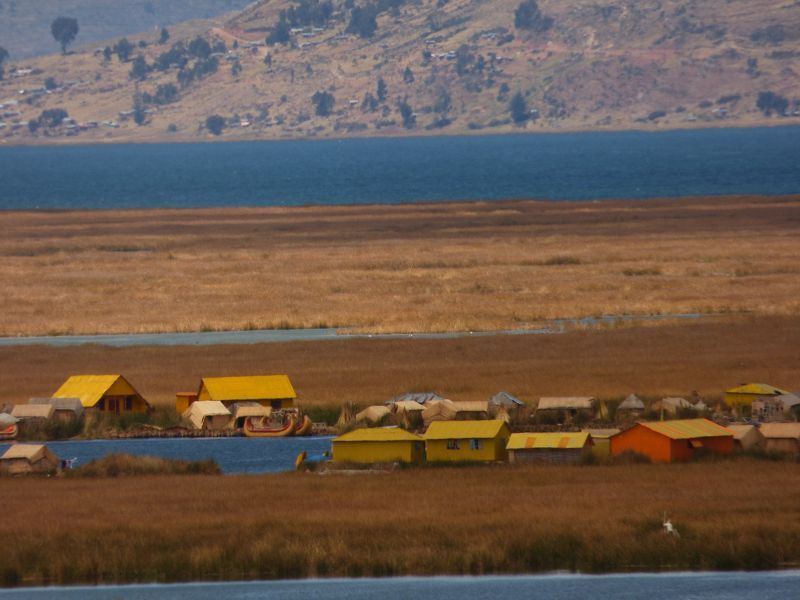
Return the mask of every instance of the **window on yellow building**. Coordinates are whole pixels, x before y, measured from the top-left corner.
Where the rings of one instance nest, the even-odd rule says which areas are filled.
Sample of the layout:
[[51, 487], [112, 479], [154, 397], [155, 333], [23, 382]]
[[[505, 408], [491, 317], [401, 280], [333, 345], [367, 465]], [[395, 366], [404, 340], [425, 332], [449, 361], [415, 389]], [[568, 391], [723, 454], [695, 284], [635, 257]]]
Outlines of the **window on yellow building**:
[[480, 439], [474, 439], [470, 440], [470, 449], [473, 450], [481, 450], [483, 447], [483, 441]]
[[458, 450], [460, 449], [459, 440], [448, 440], [447, 443], [447, 449], [450, 450]]

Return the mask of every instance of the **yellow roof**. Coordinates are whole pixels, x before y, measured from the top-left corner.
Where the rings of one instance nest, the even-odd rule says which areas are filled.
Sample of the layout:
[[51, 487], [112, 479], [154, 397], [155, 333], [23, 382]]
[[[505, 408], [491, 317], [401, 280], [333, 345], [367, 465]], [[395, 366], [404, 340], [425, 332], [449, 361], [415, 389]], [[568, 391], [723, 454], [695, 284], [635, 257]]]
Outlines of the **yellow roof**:
[[427, 440], [464, 439], [483, 439], [496, 437], [505, 428], [507, 432], [507, 424], [502, 420], [474, 420], [470, 421], [435, 421], [431, 423], [424, 436]]
[[555, 433], [516, 433], [511, 435], [506, 448], [510, 450], [525, 449], [579, 449], [584, 447], [589, 440], [590, 436], [588, 432], [568, 433], [559, 432]]
[[93, 407], [102, 397], [111, 391], [116, 395], [140, 395], [122, 375], [75, 375], [68, 378], [62, 386], [53, 394], [53, 398], [79, 398], [83, 406], [87, 408]]
[[357, 429], [344, 434], [334, 439], [333, 442], [337, 443], [342, 442], [386, 442], [409, 441], [417, 442], [422, 440], [423, 438], [398, 427], [390, 427], [386, 428], [371, 428]]
[[296, 397], [295, 391], [287, 375], [268, 375], [266, 376], [207, 377], [201, 379], [201, 393], [204, 386], [212, 400], [223, 401], [246, 400], [260, 400], [287, 399]]
[[791, 393], [767, 384], [759, 383], [748, 383], [726, 390], [726, 393], [731, 394], [743, 394], [768, 396], [786, 394]]
[[725, 427], [719, 425], [707, 419], [689, 419], [687, 420], [679, 420], [652, 422], [642, 422], [639, 424], [672, 439], [687, 439], [707, 437], [733, 436], [733, 432]]

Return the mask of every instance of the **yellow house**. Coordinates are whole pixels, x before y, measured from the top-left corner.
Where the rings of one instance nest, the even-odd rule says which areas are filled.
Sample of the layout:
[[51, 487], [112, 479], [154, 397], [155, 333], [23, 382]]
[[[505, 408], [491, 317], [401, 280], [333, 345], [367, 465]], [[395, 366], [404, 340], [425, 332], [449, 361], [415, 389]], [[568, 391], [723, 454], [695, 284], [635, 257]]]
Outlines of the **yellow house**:
[[52, 398], [78, 398], [85, 410], [117, 414], [130, 413], [143, 413], [150, 410], [150, 405], [122, 375], [75, 375], [68, 378], [62, 386], [53, 394]]
[[396, 427], [380, 428], [356, 429], [332, 440], [333, 455], [332, 462], [345, 463], [359, 463], [363, 464], [396, 462], [415, 463], [424, 461], [424, 442], [423, 438]]
[[758, 398], [776, 396], [791, 393], [767, 384], [759, 383], [748, 383], [726, 390], [725, 395], [725, 401], [728, 406], [735, 409], [742, 406], [751, 406], [752, 402]]
[[431, 423], [424, 436], [426, 444], [426, 454], [428, 462], [483, 461], [503, 461], [507, 459], [506, 445], [511, 433], [504, 420], [480, 420], [478, 421], [435, 421]]
[[287, 375], [270, 375], [264, 376], [207, 377], [202, 378], [196, 400], [205, 401], [220, 401], [227, 407], [236, 402], [256, 402], [264, 406], [277, 410], [293, 407], [297, 395]]

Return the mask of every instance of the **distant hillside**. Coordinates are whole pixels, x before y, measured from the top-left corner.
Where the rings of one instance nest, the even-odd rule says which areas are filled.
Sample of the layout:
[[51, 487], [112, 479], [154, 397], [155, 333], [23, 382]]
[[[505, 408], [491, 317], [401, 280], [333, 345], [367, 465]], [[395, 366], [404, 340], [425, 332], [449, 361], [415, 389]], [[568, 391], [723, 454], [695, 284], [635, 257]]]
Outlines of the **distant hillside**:
[[59, 47], [50, 34], [50, 26], [55, 17], [62, 16], [77, 18], [81, 30], [75, 44], [84, 45], [118, 36], [128, 35], [188, 20], [212, 18], [224, 13], [240, 9], [250, 4], [251, 0], [0, 0], [0, 45], [8, 50], [14, 60], [58, 52]]
[[0, 137], [6, 143], [39, 143], [74, 139], [79, 142], [128, 140], [252, 139], [373, 135], [491, 133], [601, 129], [646, 129], [800, 123], [800, 0], [614, 0], [408, 0], [266, 0], [252, 4], [229, 20], [200, 27], [202, 38], [173, 36], [165, 45], [157, 43], [155, 32], [129, 38], [136, 45], [121, 53], [82, 53], [6, 63], [7, 80], [0, 83], [0, 104], [11, 98]]

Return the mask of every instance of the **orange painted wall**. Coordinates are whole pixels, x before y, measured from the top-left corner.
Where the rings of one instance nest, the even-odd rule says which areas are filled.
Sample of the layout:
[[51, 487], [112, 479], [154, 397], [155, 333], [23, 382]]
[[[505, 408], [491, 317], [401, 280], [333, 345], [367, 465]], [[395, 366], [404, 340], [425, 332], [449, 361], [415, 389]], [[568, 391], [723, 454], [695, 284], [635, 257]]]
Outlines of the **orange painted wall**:
[[[612, 456], [617, 456], [628, 450], [647, 456], [651, 461], [665, 463], [692, 460], [695, 450], [687, 439], [674, 440], [638, 424], [632, 428], [612, 437], [610, 441]], [[699, 438], [703, 448], [723, 454], [732, 453], [734, 444], [732, 436]]]

